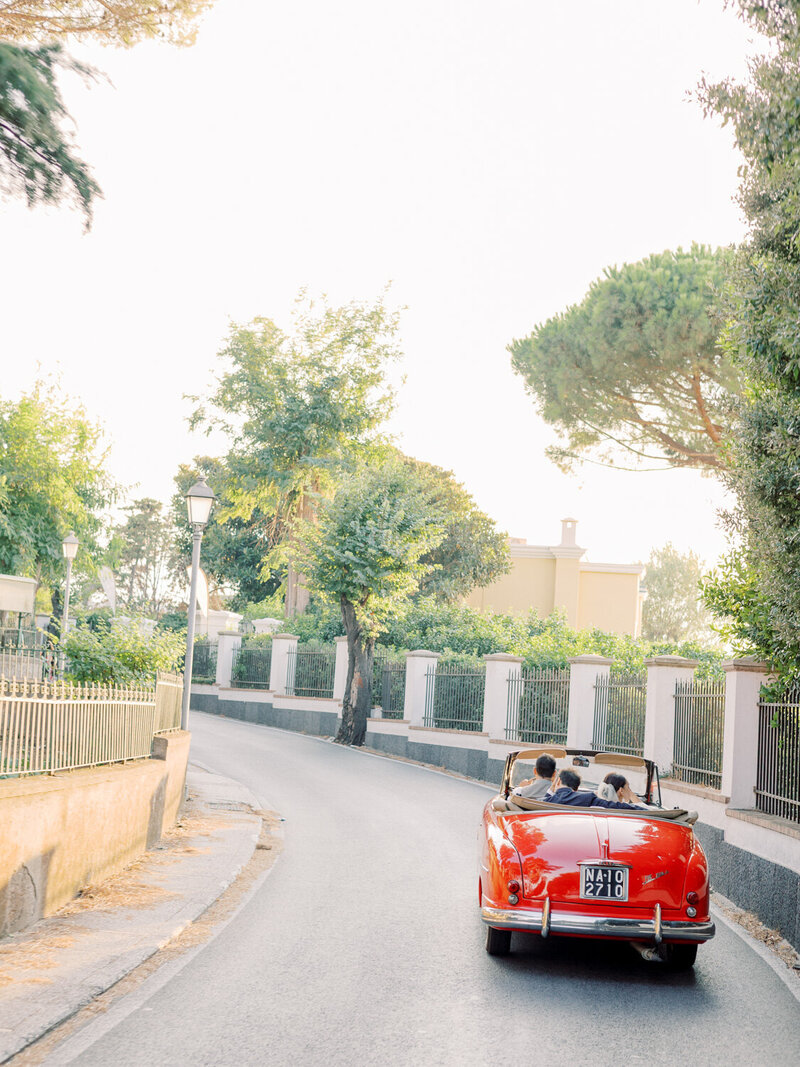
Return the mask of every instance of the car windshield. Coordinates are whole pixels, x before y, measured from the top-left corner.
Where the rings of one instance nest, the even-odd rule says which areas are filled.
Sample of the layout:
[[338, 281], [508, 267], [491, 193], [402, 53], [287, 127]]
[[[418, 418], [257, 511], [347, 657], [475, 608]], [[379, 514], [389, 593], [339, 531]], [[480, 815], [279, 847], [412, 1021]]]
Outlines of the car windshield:
[[[608, 774], [623, 776], [640, 799], [645, 800], [647, 785], [647, 766], [643, 760], [637, 757], [614, 753], [582, 754], [566, 753], [564, 749], [555, 747], [523, 751], [512, 767], [510, 785], [512, 790], [533, 779], [535, 763], [538, 756], [546, 752], [552, 755], [556, 763], [556, 773], [567, 768], [576, 772], [581, 779], [580, 790], [596, 792]], [[659, 806], [660, 798], [658, 782], [654, 775], [653, 801]]]

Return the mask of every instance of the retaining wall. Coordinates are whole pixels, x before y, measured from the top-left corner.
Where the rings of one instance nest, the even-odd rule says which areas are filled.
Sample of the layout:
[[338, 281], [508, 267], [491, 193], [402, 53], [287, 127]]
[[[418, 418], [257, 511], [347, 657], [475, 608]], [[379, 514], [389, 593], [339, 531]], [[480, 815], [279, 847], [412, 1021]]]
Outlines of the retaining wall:
[[340, 702], [329, 699], [308, 697], [300, 698], [290, 697], [265, 691], [219, 688], [215, 686], [192, 686], [191, 710], [205, 711], [244, 721], [325, 737], [336, 736], [340, 719]]
[[712, 887], [741, 907], [753, 912], [768, 927], [775, 930], [800, 951], [800, 876], [797, 872], [730, 843], [721, 829], [698, 822], [694, 828], [709, 860]]
[[154, 844], [177, 819], [183, 797], [191, 734], [179, 732], [154, 738], [151, 758], [117, 765], [0, 781], [0, 936], [13, 933], [50, 914], [77, 895], [82, 887], [113, 875]]

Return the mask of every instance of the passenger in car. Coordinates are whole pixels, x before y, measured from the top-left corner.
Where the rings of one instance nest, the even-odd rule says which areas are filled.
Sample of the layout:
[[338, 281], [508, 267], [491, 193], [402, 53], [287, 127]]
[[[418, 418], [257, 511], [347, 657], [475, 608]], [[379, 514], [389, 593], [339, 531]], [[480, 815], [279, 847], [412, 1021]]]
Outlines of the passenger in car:
[[544, 799], [547, 794], [552, 792], [554, 788], [554, 778], [556, 767], [556, 760], [550, 755], [545, 753], [538, 757], [534, 766], [534, 777], [526, 780], [513, 789], [512, 794], [532, 799]]
[[638, 797], [631, 788], [626, 778], [622, 775], [613, 772], [606, 775], [603, 782], [596, 791], [598, 797], [602, 799], [623, 801], [639, 807], [640, 802]]
[[551, 803], [584, 807], [596, 807], [635, 810], [641, 805], [602, 799], [592, 792], [578, 791], [581, 784], [580, 776], [572, 770], [563, 769], [556, 779], [554, 792], [541, 799]]

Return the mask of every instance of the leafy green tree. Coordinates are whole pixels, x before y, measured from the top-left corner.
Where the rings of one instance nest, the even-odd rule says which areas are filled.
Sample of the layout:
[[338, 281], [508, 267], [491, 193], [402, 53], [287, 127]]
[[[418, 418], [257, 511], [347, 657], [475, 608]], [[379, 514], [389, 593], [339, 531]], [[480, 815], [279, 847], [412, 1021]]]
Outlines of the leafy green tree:
[[284, 575], [280, 571], [265, 580], [261, 577], [264, 561], [280, 540], [281, 531], [273, 516], [266, 516], [257, 505], [246, 519], [230, 512], [232, 502], [229, 497], [230, 474], [225, 461], [208, 457], [196, 457], [192, 465], [182, 465], [174, 479], [178, 490], [172, 501], [171, 516], [178, 563], [182, 569], [191, 563], [192, 535], [188, 520], [185, 501], [186, 493], [202, 474], [219, 499], [203, 535], [202, 566], [213, 592], [232, 595], [231, 606], [236, 610], [242, 610], [247, 604], [262, 601], [275, 593]]
[[307, 601], [296, 567], [299, 525], [313, 521], [320, 502], [332, 494], [337, 478], [373, 439], [393, 406], [394, 390], [387, 380], [387, 368], [399, 355], [395, 340], [399, 316], [387, 309], [381, 298], [372, 306], [354, 302], [339, 308], [319, 307], [303, 292], [296, 305], [292, 334], [284, 333], [271, 319], [259, 318], [244, 326], [234, 325], [219, 356], [226, 365], [209, 400], [214, 411], [207, 415], [208, 401], [196, 409], [191, 424], [225, 429], [232, 438], [232, 448], [225, 460], [231, 476], [227, 504], [218, 517], [223, 524], [233, 517], [248, 521], [256, 510], [271, 517], [285, 536], [267, 558], [266, 567], [282, 564], [288, 566], [286, 606], [289, 618], [303, 609]]
[[365, 741], [367, 719], [371, 706], [375, 638], [386, 629], [389, 620], [413, 594], [426, 568], [421, 559], [433, 550], [445, 535], [444, 517], [433, 501], [428, 483], [414, 475], [406, 464], [389, 455], [381, 464], [366, 464], [342, 479], [332, 500], [320, 511], [318, 524], [308, 530], [304, 543], [306, 571], [316, 591], [339, 604], [348, 645], [348, 668], [342, 712], [342, 723], [336, 740], [343, 744], [360, 745]]
[[739, 377], [728, 355], [716, 345], [719, 326], [713, 310], [716, 289], [722, 282], [728, 252], [694, 244], [689, 251], [663, 252], [636, 263], [607, 268], [579, 304], [537, 326], [528, 337], [511, 342], [512, 364], [537, 404], [540, 415], [563, 435], [567, 445], [549, 449], [550, 458], [567, 470], [577, 460], [592, 453], [611, 466], [626, 452], [640, 467], [643, 461], [656, 460], [669, 467], [721, 468], [724, 462], [720, 450], [727, 427], [726, 398], [739, 392]]
[[[172, 513], [180, 563], [187, 566], [191, 558], [191, 533], [186, 516], [185, 493], [202, 473], [220, 498], [203, 538], [203, 569], [221, 593], [232, 593], [231, 606], [236, 610], [244, 610], [248, 604], [257, 604], [274, 596], [286, 574], [279, 567], [265, 580], [261, 576], [265, 561], [280, 542], [282, 534], [274, 516], [266, 516], [256, 507], [248, 519], [231, 516], [228, 495], [230, 474], [225, 461], [199, 456], [191, 466], [183, 464], [176, 478], [178, 492], [173, 499]], [[432, 595], [443, 600], [453, 600], [468, 593], [475, 585], [485, 585], [510, 568], [506, 538], [487, 515], [477, 508], [472, 498], [449, 471], [402, 455], [399, 451], [396, 456], [409, 465], [410, 471], [429, 484], [432, 499], [446, 516], [446, 534], [441, 544], [422, 561], [426, 566], [419, 595]]]
[[123, 509], [127, 514], [126, 520], [113, 530], [106, 557], [116, 576], [118, 606], [128, 612], [154, 617], [160, 616], [174, 599], [175, 555], [172, 524], [164, 512], [162, 503], [152, 498], [142, 498]]
[[116, 490], [106, 470], [101, 428], [90, 420], [82, 406], [65, 395], [57, 382], [39, 382], [16, 402], [0, 402], [0, 572], [32, 577], [52, 589], [62, 583], [64, 572], [61, 541], [72, 528], [82, 543], [76, 562], [76, 576], [97, 557], [103, 510], [114, 499]]
[[96, 72], [67, 56], [59, 41], [65, 38], [90, 38], [127, 47], [147, 38], [159, 38], [175, 44], [191, 44], [195, 37], [197, 19], [213, 0], [61, 0], [56, 5], [48, 0], [0, 0], [0, 192], [25, 198], [29, 206], [75, 202], [82, 210], [87, 230], [91, 223], [93, 201], [102, 194], [87, 165], [77, 157], [73, 143], [64, 127], [68, 117], [57, 82], [58, 69], [72, 71], [88, 79]]
[[670, 542], [661, 548], [653, 551], [647, 564], [645, 583], [647, 593], [642, 612], [642, 634], [648, 640], [679, 642], [683, 640], [701, 639], [709, 636], [709, 615], [701, 599], [700, 585], [703, 574], [703, 563], [694, 552], [680, 553]]
[[68, 37], [81, 39], [88, 38], [124, 46], [129, 46], [144, 39], [157, 38], [176, 44], [192, 44], [197, 32], [196, 22], [201, 13], [211, 6], [211, 0], [60, 0], [56, 5], [50, 0], [1, 0], [0, 5], [0, 38], [13, 41], [33, 41], [48, 42], [56, 38]]
[[702, 83], [699, 93], [707, 111], [731, 126], [742, 157], [740, 202], [749, 224], [749, 237], [733, 263], [727, 288], [725, 345], [735, 354], [747, 382], [736, 408], [728, 483], [737, 501], [726, 517], [734, 546], [731, 556], [705, 586], [707, 604], [724, 616], [723, 623], [740, 643], [752, 642], [750, 649], [768, 658], [778, 673], [789, 679], [800, 674], [800, 498], [800, 332], [797, 328], [800, 285], [800, 30], [797, 3], [739, 1], [740, 14], [769, 39], [767, 55], [751, 63], [748, 83]]
[[425, 567], [420, 583], [420, 595], [430, 595], [445, 601], [453, 601], [469, 593], [474, 587], [487, 585], [510, 570], [511, 565], [506, 535], [497, 530], [494, 521], [477, 507], [472, 497], [450, 471], [415, 459], [404, 457], [414, 474], [429, 485], [432, 499], [445, 517], [445, 535], [441, 542], [421, 560]]
[[89, 68], [70, 59], [56, 43], [29, 50], [0, 42], [0, 191], [25, 197], [30, 207], [38, 203], [53, 204], [65, 201], [77, 203], [85, 217], [87, 229], [91, 221], [92, 202], [101, 193], [87, 166], [75, 154], [74, 146], [64, 127], [68, 117], [60, 92], [56, 76], [59, 68], [74, 71], [86, 77], [91, 74]]
[[800, 667], [800, 650], [785, 649], [776, 644], [776, 631], [771, 619], [769, 602], [760, 592], [755, 571], [748, 563], [745, 553], [741, 549], [730, 551], [709, 574], [704, 575], [701, 585], [701, 593], [704, 603], [715, 617], [715, 628], [736, 656], [759, 654], [771, 663], [781, 659], [792, 675], [796, 667]]

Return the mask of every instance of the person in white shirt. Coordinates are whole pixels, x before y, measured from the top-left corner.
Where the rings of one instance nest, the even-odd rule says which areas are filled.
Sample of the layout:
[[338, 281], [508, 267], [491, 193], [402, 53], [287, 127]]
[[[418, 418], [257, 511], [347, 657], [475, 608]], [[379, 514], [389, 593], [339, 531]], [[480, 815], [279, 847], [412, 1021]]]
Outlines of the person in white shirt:
[[524, 781], [512, 790], [512, 794], [531, 799], [542, 799], [553, 790], [556, 767], [556, 760], [550, 755], [545, 753], [538, 757], [534, 766], [534, 777]]

